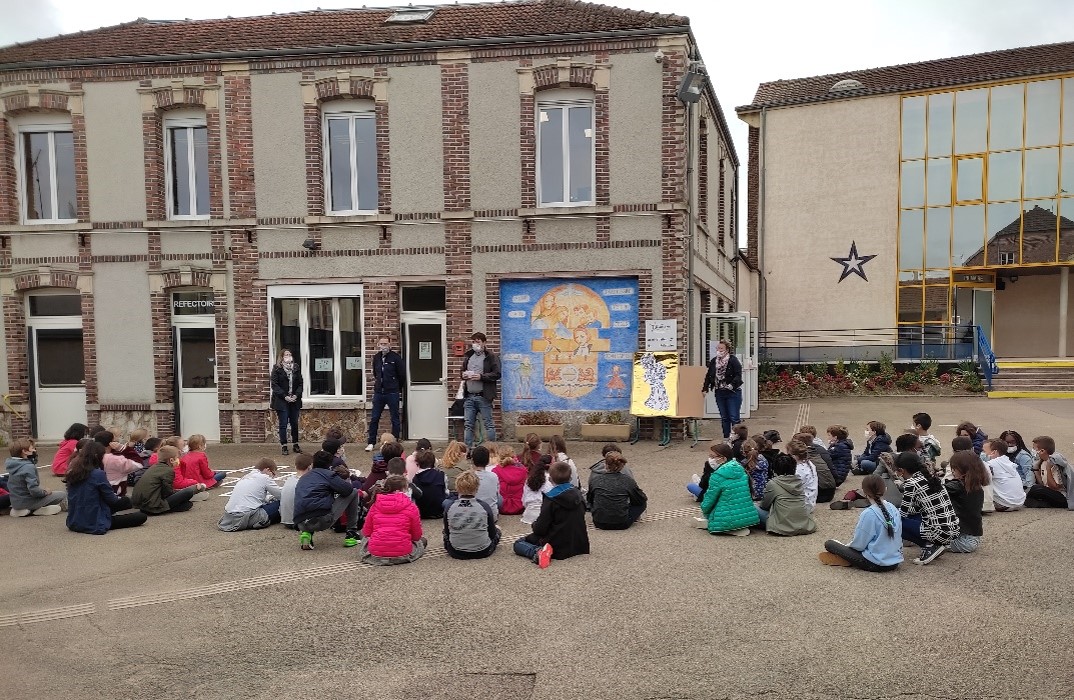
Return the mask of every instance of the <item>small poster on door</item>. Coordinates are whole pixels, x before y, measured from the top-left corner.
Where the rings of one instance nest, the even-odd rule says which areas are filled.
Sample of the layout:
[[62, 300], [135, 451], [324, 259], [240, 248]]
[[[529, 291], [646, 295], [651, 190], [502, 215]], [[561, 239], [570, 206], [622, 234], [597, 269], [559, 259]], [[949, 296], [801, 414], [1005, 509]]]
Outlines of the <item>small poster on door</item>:
[[315, 358], [315, 371], [320, 372], [329, 372], [333, 371], [333, 358]]
[[419, 360], [432, 360], [432, 342], [419, 341]]
[[361, 357], [349, 356], [345, 358], [345, 366], [346, 370], [361, 370], [362, 366]]

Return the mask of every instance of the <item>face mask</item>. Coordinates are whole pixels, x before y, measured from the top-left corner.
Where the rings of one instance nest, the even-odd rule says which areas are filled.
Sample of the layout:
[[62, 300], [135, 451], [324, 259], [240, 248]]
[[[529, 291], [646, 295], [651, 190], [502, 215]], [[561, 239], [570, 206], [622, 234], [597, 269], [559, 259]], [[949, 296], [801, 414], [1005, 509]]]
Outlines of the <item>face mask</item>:
[[1015, 454], [1019, 451], [1018, 450], [1017, 446], [1008, 446], [1007, 450], [1007, 454]]
[[864, 431], [864, 436], [866, 440], [868, 440], [872, 439], [875, 435], [873, 431], [867, 429], [867, 430]]
[[720, 466], [721, 462], [714, 457], [709, 457], [708, 462], [711, 468], [715, 469]]
[[718, 350], [716, 354], [718, 358], [723, 358], [727, 356], [727, 351], [722, 349]]
[[36, 451], [32, 451], [27, 457], [27, 458], [31, 463], [36, 465], [38, 462], [38, 455]]
[[389, 351], [390, 347], [385, 345], [381, 345], [380, 347], [379, 345], [379, 350], [382, 354], [386, 354]]
[[285, 355], [283, 359], [283, 364], [288, 366], [293, 364], [293, 360], [292, 356], [288, 355]]
[[475, 352], [479, 353], [483, 351], [483, 345], [479, 343], [473, 343], [472, 346], [472, 350]]

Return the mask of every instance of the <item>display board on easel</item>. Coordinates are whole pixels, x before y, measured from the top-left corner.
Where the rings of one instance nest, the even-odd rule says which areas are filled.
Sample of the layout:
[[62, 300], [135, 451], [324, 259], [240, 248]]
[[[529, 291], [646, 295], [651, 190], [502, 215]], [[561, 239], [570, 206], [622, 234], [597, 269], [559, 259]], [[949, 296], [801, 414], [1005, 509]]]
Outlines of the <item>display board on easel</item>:
[[704, 396], [701, 391], [706, 371], [705, 367], [679, 365], [678, 352], [639, 352], [634, 355], [630, 414], [640, 417], [697, 418], [704, 416]]

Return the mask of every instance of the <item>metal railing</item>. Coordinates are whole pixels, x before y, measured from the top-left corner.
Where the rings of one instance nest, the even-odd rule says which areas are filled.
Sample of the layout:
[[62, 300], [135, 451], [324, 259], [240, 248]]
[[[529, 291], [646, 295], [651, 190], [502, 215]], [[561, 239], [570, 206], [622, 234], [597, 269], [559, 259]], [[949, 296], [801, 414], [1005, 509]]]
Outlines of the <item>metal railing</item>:
[[977, 343], [977, 364], [985, 380], [987, 390], [991, 391], [992, 387], [992, 377], [1000, 372], [996, 362], [996, 358], [991, 348], [988, 340], [985, 336], [980, 326], [974, 326]]
[[[779, 364], [802, 364], [843, 361], [879, 361], [884, 353], [896, 361], [932, 360], [953, 362], [977, 360], [987, 346], [979, 327], [966, 324], [952, 325], [932, 325], [861, 329], [768, 331], [760, 333], [760, 354], [762, 360]], [[995, 374], [994, 357], [988, 348], [992, 366], [989, 372]]]

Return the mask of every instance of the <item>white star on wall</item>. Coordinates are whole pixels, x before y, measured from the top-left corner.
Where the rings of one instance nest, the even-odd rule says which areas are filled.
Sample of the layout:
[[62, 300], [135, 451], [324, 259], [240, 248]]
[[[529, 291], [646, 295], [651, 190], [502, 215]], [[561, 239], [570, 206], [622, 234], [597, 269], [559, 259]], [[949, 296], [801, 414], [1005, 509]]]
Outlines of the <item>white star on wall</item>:
[[829, 259], [842, 265], [843, 270], [838, 281], [840, 283], [846, 278], [852, 274], [856, 274], [868, 283], [868, 280], [863, 268], [864, 264], [878, 256], [874, 255], [859, 256], [856, 246], [856, 241], [852, 241], [848, 256], [844, 257], [833, 257]]

